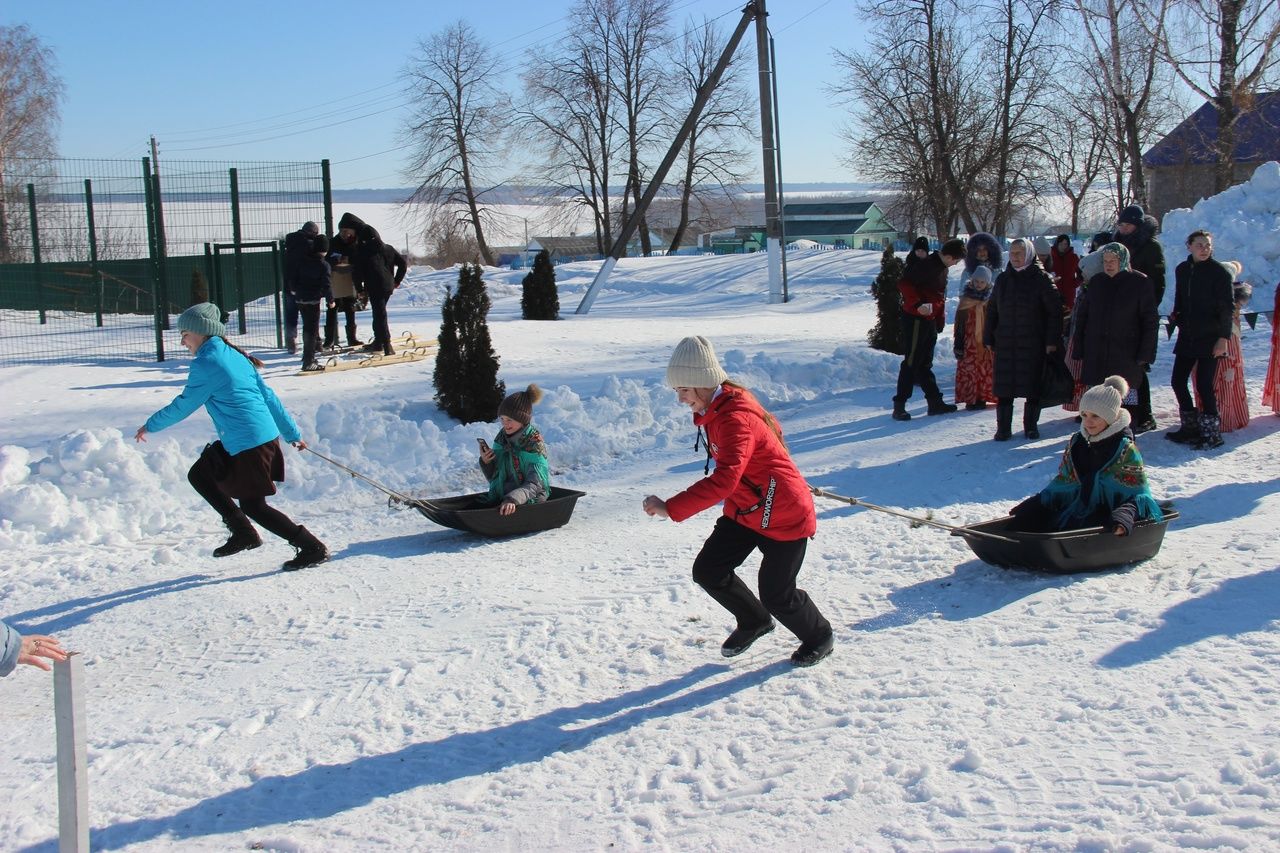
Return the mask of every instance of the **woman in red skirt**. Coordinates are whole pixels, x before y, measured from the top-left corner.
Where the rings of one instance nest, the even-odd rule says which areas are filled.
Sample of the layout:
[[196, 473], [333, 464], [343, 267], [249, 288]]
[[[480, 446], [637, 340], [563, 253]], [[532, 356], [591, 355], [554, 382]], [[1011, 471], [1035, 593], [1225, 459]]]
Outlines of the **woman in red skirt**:
[[1280, 323], [1280, 283], [1278, 283], [1275, 292], [1274, 308], [1271, 318], [1272, 331], [1271, 340], [1270, 357], [1261, 400], [1263, 406], [1269, 406], [1275, 414], [1280, 414], [1280, 327], [1276, 324]]

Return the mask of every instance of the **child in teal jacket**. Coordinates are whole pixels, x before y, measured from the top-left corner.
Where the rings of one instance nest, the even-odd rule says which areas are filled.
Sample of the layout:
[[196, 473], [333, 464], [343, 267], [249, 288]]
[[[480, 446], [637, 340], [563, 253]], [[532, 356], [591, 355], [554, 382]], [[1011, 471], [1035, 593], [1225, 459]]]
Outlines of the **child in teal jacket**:
[[542, 390], [532, 383], [525, 391], [513, 393], [505, 398], [498, 409], [501, 426], [492, 448], [482, 445], [480, 468], [489, 482], [488, 505], [498, 504], [501, 515], [513, 514], [518, 505], [546, 501], [550, 493], [549, 469], [545, 445], [540, 433], [532, 421], [532, 408], [542, 397]]

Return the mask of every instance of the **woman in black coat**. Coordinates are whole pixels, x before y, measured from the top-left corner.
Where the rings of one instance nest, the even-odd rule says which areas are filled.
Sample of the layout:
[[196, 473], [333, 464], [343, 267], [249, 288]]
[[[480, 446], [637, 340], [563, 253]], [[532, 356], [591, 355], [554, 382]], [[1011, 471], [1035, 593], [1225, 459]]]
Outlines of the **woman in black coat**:
[[[1081, 381], [1087, 386], [1097, 385], [1110, 375], [1122, 375], [1132, 389], [1138, 388], [1150, 365], [1155, 360], [1157, 348], [1158, 310], [1151, 279], [1129, 269], [1129, 251], [1123, 244], [1112, 242], [1103, 247], [1103, 271], [1092, 277], [1075, 309], [1074, 352], [1082, 358]], [[1126, 405], [1136, 426], [1139, 422], [1137, 404]]]
[[1037, 262], [1031, 240], [1017, 239], [1012, 242], [1009, 252], [1009, 264], [996, 280], [993, 292], [988, 302], [984, 341], [995, 353], [993, 390], [997, 398], [997, 429], [993, 439], [1003, 441], [1010, 439], [1014, 398], [1025, 398], [1023, 424], [1026, 438], [1038, 439], [1039, 402], [1046, 354], [1056, 350], [1060, 341], [1062, 321], [1061, 299], [1051, 277]]
[[[1166, 438], [1181, 443], [1205, 443], [1215, 447], [1221, 445], [1219, 416], [1214, 387], [1217, 360], [1226, 355], [1233, 322], [1233, 273], [1226, 266], [1212, 257], [1212, 234], [1198, 229], [1187, 238], [1189, 257], [1175, 269], [1175, 295], [1172, 323], [1178, 329], [1171, 385], [1179, 404], [1180, 428], [1166, 433]], [[1187, 384], [1193, 370], [1202, 406], [1198, 412]]]

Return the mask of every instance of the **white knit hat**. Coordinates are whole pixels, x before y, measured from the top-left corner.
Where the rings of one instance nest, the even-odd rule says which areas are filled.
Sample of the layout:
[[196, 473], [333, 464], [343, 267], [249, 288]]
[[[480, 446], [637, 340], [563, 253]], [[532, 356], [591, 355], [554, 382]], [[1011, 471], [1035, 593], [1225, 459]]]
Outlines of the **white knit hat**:
[[716, 388], [728, 379], [726, 372], [720, 367], [713, 345], [703, 336], [693, 336], [682, 339], [672, 354], [667, 370], [667, 384], [673, 388], [687, 387], [692, 388]]
[[1130, 419], [1129, 412], [1122, 410], [1122, 402], [1129, 389], [1128, 383], [1122, 376], [1113, 375], [1106, 378], [1102, 384], [1091, 387], [1081, 396], [1078, 410], [1098, 415], [1109, 425], [1113, 424], [1123, 416], [1126, 421]]

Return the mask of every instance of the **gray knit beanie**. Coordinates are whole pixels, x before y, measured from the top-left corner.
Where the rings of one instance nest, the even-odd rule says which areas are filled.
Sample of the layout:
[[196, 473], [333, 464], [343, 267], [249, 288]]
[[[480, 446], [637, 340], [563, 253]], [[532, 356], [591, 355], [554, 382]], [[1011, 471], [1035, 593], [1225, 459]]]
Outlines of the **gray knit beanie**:
[[693, 336], [682, 339], [672, 354], [667, 370], [667, 385], [673, 388], [716, 388], [728, 379], [726, 372], [720, 367], [713, 345], [703, 336]]
[[188, 331], [208, 337], [219, 336], [225, 336], [226, 328], [221, 319], [222, 314], [218, 306], [210, 302], [204, 302], [189, 307], [180, 315], [177, 321], [177, 328], [181, 331]]
[[[1114, 424], [1119, 419], [1122, 409], [1122, 402], [1129, 389], [1128, 383], [1122, 376], [1113, 375], [1106, 378], [1102, 384], [1094, 386], [1085, 391], [1079, 400], [1079, 411], [1094, 413], [1102, 418], [1108, 425]], [[1124, 414], [1129, 418], [1127, 410]]]

